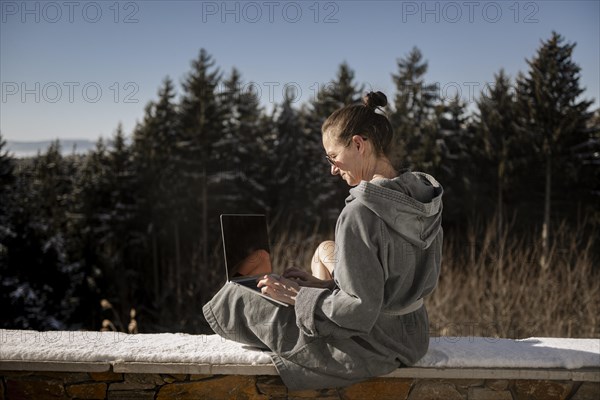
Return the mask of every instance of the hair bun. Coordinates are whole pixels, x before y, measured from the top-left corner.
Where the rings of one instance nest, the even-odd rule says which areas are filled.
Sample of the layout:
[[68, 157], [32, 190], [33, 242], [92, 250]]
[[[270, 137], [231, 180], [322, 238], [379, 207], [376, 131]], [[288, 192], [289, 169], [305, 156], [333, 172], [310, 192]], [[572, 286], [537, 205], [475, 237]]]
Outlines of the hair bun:
[[385, 94], [380, 91], [375, 92], [369, 92], [363, 97], [363, 101], [366, 106], [374, 111], [378, 107], [385, 107], [387, 104], [387, 98]]

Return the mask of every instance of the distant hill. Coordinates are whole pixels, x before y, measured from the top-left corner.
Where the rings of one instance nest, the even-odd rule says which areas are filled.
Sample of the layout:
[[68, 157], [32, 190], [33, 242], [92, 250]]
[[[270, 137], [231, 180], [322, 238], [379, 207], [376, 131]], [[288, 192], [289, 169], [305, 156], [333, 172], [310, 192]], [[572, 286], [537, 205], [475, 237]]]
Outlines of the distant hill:
[[[16, 158], [34, 157], [39, 153], [44, 153], [53, 141], [35, 141], [27, 142], [6, 140], [6, 148], [11, 155]], [[95, 142], [82, 139], [59, 139], [61, 147], [61, 155], [69, 155], [74, 153], [81, 154], [86, 153], [91, 150], [95, 149]]]

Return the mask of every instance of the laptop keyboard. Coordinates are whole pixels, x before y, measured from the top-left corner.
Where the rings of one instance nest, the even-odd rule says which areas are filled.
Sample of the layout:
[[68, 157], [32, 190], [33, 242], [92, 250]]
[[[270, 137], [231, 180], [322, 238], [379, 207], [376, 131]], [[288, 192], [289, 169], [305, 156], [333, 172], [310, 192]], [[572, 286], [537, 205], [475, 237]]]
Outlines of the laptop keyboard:
[[260, 292], [260, 288], [257, 287], [257, 281], [252, 279], [253, 280], [243, 280], [235, 281], [235, 283], [249, 288], [257, 291]]

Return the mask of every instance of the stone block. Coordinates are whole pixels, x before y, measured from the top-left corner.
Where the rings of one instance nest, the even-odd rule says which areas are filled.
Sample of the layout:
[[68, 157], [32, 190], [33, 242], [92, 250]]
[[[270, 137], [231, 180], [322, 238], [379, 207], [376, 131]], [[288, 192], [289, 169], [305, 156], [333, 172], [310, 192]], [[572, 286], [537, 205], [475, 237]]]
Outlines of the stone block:
[[34, 372], [30, 371], [0, 371], [0, 376], [11, 377], [17, 377], [30, 376], [34, 374]]
[[340, 396], [336, 389], [322, 389], [318, 390], [306, 390], [292, 391], [288, 391], [288, 395], [287, 399], [290, 400], [316, 399], [323, 400], [339, 400]]
[[573, 385], [573, 382], [553, 381], [546, 381], [542, 380], [538, 381], [530, 380], [518, 380], [515, 384], [516, 400], [565, 400], [570, 393]]
[[187, 374], [162, 374], [160, 375], [164, 383], [170, 383], [187, 380], [188, 376]]
[[182, 382], [178, 382], [162, 386], [159, 390], [156, 399], [161, 400], [174, 399], [183, 400], [210, 399], [214, 400], [229, 399], [254, 400], [268, 400], [268, 396], [258, 393], [256, 386], [256, 381], [254, 376], [221, 376], [216, 378], [197, 381]]
[[62, 381], [55, 380], [33, 379], [22, 380], [10, 378], [6, 380], [6, 395], [7, 399], [15, 400], [18, 399], [42, 399], [65, 398], [65, 393]]
[[41, 372], [36, 372], [35, 374], [36, 376], [45, 377], [58, 380], [62, 380], [66, 384], [85, 382], [90, 380], [88, 373], [80, 372], [57, 372], [43, 371]]
[[440, 381], [446, 383], [451, 384], [458, 388], [463, 388], [467, 389], [471, 387], [480, 387], [484, 385], [485, 381], [482, 379], [453, 379], [449, 380], [445, 379]]
[[156, 385], [149, 383], [125, 382], [118, 382], [116, 383], [110, 383], [108, 389], [109, 392], [112, 391], [139, 390], [154, 390], [156, 387]]
[[107, 382], [122, 381], [123, 379], [123, 374], [121, 373], [115, 373], [111, 371], [107, 371], [105, 372], [90, 372], [89, 375], [90, 376], [92, 380], [96, 381]]
[[488, 380], [485, 382], [485, 386], [493, 390], [499, 390], [497, 391], [507, 390], [510, 384], [510, 380]]
[[451, 400], [464, 400], [465, 397], [459, 393], [457, 389], [452, 384], [441, 382], [433, 382], [421, 381], [412, 390], [408, 398], [410, 400], [436, 400], [440, 399]]
[[287, 388], [279, 376], [258, 376], [257, 378], [256, 385], [259, 393], [273, 397], [280, 397], [285, 398], [287, 395]]
[[160, 385], [164, 384], [163, 378], [158, 374], [136, 374], [126, 373], [124, 376], [124, 381], [127, 382], [145, 384]]
[[512, 400], [512, 395], [510, 391], [506, 390], [500, 391], [487, 388], [471, 387], [468, 391], [468, 400]]
[[342, 396], [344, 399], [353, 400], [383, 400], [387, 399], [394, 400], [404, 400], [408, 398], [408, 395], [413, 384], [413, 379], [401, 379], [397, 378], [393, 379], [380, 378], [376, 378], [355, 384], [341, 390]]
[[126, 391], [109, 391], [107, 398], [109, 400], [154, 400], [155, 394], [155, 390], [128, 390]]
[[102, 383], [95, 382], [91, 383], [76, 384], [67, 386], [66, 390], [68, 395], [74, 398], [81, 399], [105, 399], [107, 394], [107, 383]]
[[192, 381], [206, 380], [207, 379], [212, 378], [215, 376], [211, 374], [192, 374], [189, 376], [189, 380]]
[[576, 392], [571, 398], [570, 400], [596, 400], [600, 399], [600, 382], [583, 382]]

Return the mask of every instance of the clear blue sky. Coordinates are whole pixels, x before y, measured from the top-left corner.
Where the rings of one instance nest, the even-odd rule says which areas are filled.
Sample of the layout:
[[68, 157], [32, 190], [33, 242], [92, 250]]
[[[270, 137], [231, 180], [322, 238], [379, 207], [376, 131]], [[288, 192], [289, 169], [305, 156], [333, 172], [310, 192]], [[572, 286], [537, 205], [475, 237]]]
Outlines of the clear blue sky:
[[526, 59], [531, 59], [542, 40], [547, 40], [554, 29], [570, 42], [577, 42], [573, 58], [582, 68], [581, 85], [586, 88], [585, 97], [595, 101], [593, 109], [599, 107], [600, 79], [600, 1], [430, 1], [258, 1], [254, 2], [190, 1], [29, 1], [2, 1], [0, 28], [0, 74], [1, 88], [0, 131], [7, 140], [40, 140], [58, 138], [94, 139], [111, 136], [120, 121], [128, 135], [143, 116], [146, 103], [157, 98], [157, 91], [166, 75], [170, 76], [178, 88], [201, 48], [205, 48], [227, 76], [233, 66], [239, 69], [244, 80], [256, 82], [261, 91], [261, 102], [268, 110], [281, 101], [284, 85], [294, 85], [302, 90], [297, 104], [309, 101], [321, 86], [333, 79], [340, 63], [346, 61], [356, 73], [356, 81], [376, 90], [382, 90], [391, 98], [395, 92], [390, 74], [397, 72], [397, 61], [417, 45], [429, 63], [426, 81], [439, 84], [442, 95], [452, 96], [459, 90], [463, 99], [472, 105], [481, 88], [502, 68], [514, 79], [518, 71], [527, 71]]

